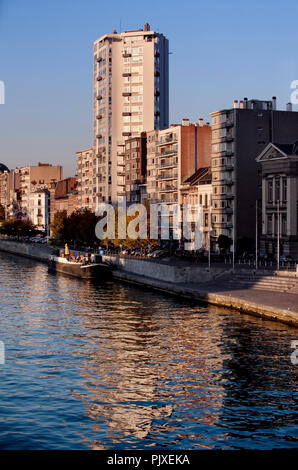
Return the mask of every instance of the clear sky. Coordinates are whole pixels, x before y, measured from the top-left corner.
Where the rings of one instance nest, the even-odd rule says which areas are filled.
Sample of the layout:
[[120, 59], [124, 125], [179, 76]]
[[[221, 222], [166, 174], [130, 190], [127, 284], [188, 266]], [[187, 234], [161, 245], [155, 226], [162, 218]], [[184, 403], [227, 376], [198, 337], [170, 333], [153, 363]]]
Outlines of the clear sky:
[[75, 172], [75, 152], [91, 146], [92, 104], [92, 75], [93, 41], [100, 36], [115, 29], [129, 30], [141, 28], [147, 20], [153, 29], [163, 33], [170, 42], [170, 122], [179, 122], [184, 117], [196, 120], [200, 117], [210, 120], [209, 112], [232, 106], [234, 99], [252, 98], [269, 99], [276, 94], [278, 109], [285, 109], [285, 105], [290, 99], [290, 83], [298, 77], [298, 2], [294, 0], [215, 0], [211, 1], [189, 0], [183, 2], [175, 0], [128, 1], [72, 0], [0, 0], [0, 79], [6, 84], [6, 105], [0, 105], [0, 160], [11, 168], [27, 164], [35, 164], [39, 161], [63, 164], [66, 177]]

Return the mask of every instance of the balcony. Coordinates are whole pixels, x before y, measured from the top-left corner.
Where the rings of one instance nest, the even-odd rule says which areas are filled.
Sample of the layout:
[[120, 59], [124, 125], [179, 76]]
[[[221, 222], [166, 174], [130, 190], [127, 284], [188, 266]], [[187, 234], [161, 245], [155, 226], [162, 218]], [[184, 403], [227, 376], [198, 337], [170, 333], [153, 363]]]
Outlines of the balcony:
[[160, 57], [160, 53], [158, 51], [154, 51], [154, 56], [156, 57]]
[[125, 50], [122, 54], [122, 57], [126, 58], [131, 57], [131, 53], [126, 51]]
[[154, 95], [156, 96], [160, 96], [160, 92], [157, 90], [155, 90]]
[[234, 185], [234, 181], [230, 179], [227, 180], [226, 181], [225, 179], [224, 184], [229, 186]]
[[102, 134], [96, 134], [96, 138], [98, 139], [102, 139], [103, 135], [102, 137]]
[[166, 168], [173, 168], [178, 166], [178, 162], [171, 160], [160, 164], [157, 168], [161, 169]]
[[162, 188], [158, 188], [158, 189], [160, 193], [164, 192], [168, 192], [177, 191], [177, 186], [173, 185], [167, 185], [166, 187]]
[[131, 136], [131, 132], [122, 132], [122, 136], [127, 136], [125, 137]]
[[130, 77], [131, 75], [131, 73], [129, 72], [125, 72], [127, 73], [123, 73], [122, 76], [125, 77]]
[[234, 155], [234, 152], [232, 151], [226, 151], [226, 156], [229, 157]]
[[99, 63], [103, 61], [103, 58], [102, 57], [98, 57], [97, 60], [98, 64]]
[[122, 95], [123, 97], [127, 97], [131, 96], [131, 92], [123, 92]]
[[159, 77], [160, 75], [159, 69], [158, 71], [157, 69], [154, 73], [155, 78], [156, 77]]
[[123, 111], [122, 116], [131, 116], [132, 113], [130, 112], [124, 112]]
[[102, 75], [98, 75], [100, 76], [97, 76], [96, 80], [99, 81], [103, 80], [104, 77]]
[[97, 114], [96, 117], [96, 119], [101, 120], [103, 117], [103, 115], [101, 114]]
[[158, 202], [163, 203], [178, 203], [178, 196], [176, 197], [172, 197], [168, 196], [168, 197], [163, 198]]
[[118, 151], [117, 154], [117, 156], [125, 156], [125, 152], [123, 151]]
[[230, 164], [229, 165], [225, 165], [227, 166], [225, 167], [227, 171], [233, 171], [234, 169], [234, 165]]
[[173, 173], [165, 173], [157, 176], [157, 180], [176, 180], [178, 177], [178, 175]]
[[178, 151], [177, 149], [169, 149], [171, 150], [167, 150], [163, 152], [159, 152], [155, 155], [160, 158], [165, 157], [167, 157], [173, 155], [177, 155]]
[[[178, 142], [178, 140], [176, 136], [172, 136], [170, 137], [165, 137], [161, 138], [161, 140], [157, 142], [158, 147], [159, 146], [164, 145], [169, 145], [169, 144]], [[176, 151], [177, 153], [177, 150]]]
[[123, 171], [119, 171], [121, 170], [117, 171], [117, 175], [120, 176], [125, 176], [125, 172]]
[[234, 122], [232, 121], [227, 120], [225, 123], [225, 127], [228, 128], [230, 128], [234, 126]]
[[234, 199], [235, 195], [234, 197], [234, 194], [227, 194], [222, 196], [224, 197], [225, 196], [225, 199], [231, 200]]
[[102, 100], [103, 96], [100, 94], [96, 96], [97, 101], [98, 100]]
[[160, 114], [160, 112], [159, 111], [155, 111], [154, 114], [155, 116], [159, 116]]
[[233, 214], [233, 209], [228, 207], [225, 209], [225, 213], [229, 214]]

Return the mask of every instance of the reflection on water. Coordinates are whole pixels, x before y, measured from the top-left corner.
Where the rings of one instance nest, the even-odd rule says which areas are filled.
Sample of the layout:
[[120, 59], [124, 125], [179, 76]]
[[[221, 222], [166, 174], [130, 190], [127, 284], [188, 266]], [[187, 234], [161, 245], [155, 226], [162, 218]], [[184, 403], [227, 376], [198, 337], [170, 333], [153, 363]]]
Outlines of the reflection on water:
[[116, 283], [96, 285], [61, 276], [48, 275], [46, 266], [0, 253], [1, 339], [5, 341], [7, 357], [5, 366], [0, 366], [0, 447], [6, 449], [16, 448], [29, 449], [87, 448], [106, 449], [157, 448], [187, 449], [296, 447], [298, 442], [297, 421], [297, 367], [290, 364], [290, 342], [297, 337], [296, 329], [213, 307], [207, 307]]

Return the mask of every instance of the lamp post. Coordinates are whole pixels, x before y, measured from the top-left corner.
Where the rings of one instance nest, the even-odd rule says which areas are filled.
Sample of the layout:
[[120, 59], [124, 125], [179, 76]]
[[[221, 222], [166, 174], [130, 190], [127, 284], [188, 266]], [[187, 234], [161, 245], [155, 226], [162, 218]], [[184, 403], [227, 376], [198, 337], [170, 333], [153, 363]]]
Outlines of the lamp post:
[[255, 237], [256, 236], [255, 246], [256, 248], [255, 255], [256, 271], [258, 268], [258, 202], [256, 199], [256, 213], [255, 217], [256, 221], [256, 229], [255, 227], [256, 233]]
[[209, 223], [208, 232], [208, 266], [210, 270], [211, 264], [211, 232], [212, 228], [211, 221], [211, 209], [209, 206], [209, 215], [208, 219]]
[[280, 268], [280, 202], [278, 199], [277, 204], [277, 270], [281, 269]]

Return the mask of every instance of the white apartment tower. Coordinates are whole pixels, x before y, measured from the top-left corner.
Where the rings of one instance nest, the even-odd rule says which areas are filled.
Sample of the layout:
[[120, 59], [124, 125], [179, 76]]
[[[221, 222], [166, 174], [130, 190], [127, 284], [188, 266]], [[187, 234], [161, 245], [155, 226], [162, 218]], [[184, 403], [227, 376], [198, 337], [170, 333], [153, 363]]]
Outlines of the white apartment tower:
[[94, 63], [93, 98], [94, 102], [93, 123], [93, 146], [97, 160], [96, 203], [105, 202], [116, 202], [119, 195], [125, 194], [125, 183], [123, 175], [124, 155], [124, 140], [130, 137], [138, 136], [141, 132], [167, 128], [169, 124], [169, 90], [168, 41], [162, 34], [151, 31], [147, 22], [143, 30], [129, 31], [118, 33], [106, 34], [94, 42]]

